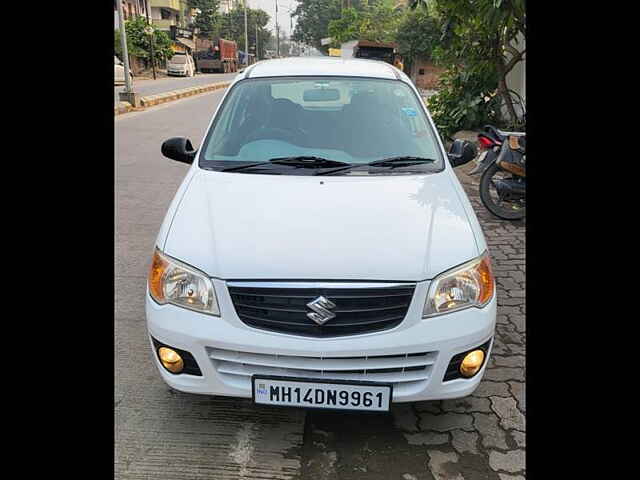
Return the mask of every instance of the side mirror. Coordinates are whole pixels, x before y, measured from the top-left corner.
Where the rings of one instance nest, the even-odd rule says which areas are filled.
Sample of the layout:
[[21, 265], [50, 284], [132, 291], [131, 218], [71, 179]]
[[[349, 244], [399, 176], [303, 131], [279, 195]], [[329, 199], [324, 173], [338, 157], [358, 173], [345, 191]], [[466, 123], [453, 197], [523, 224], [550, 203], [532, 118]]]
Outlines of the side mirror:
[[452, 167], [457, 167], [466, 164], [475, 158], [477, 154], [477, 150], [474, 144], [468, 141], [456, 139], [453, 143], [448, 154], [448, 157]]
[[190, 140], [184, 137], [174, 137], [163, 142], [161, 149], [163, 155], [168, 158], [183, 163], [192, 164], [196, 154], [197, 150], [193, 148]]

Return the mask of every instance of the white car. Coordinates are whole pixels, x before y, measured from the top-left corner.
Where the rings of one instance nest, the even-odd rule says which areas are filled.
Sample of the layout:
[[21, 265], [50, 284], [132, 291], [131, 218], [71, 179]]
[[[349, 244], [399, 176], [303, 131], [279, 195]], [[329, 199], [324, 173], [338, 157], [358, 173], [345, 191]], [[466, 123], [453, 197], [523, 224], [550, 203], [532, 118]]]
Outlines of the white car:
[[269, 60], [252, 65], [236, 77], [216, 111], [198, 151], [185, 137], [171, 138], [162, 145], [163, 155], [191, 165], [170, 206], [156, 240], [147, 286], [146, 303], [147, 327], [154, 360], [164, 381], [175, 390], [202, 394], [252, 398], [258, 404], [346, 410], [388, 411], [391, 403], [464, 397], [474, 391], [481, 379], [491, 350], [496, 320], [496, 288], [483, 232], [452, 167], [468, 162], [476, 155], [472, 144], [456, 140], [448, 156], [422, 100], [408, 77], [387, 63], [365, 60], [345, 60], [327, 57]]
[[192, 57], [188, 54], [175, 54], [167, 63], [167, 74], [171, 76], [177, 75], [178, 76], [186, 76], [190, 77], [194, 76], [195, 72], [195, 65]]
[[[114, 54], [114, 83], [125, 83], [124, 71], [125, 71], [123, 62], [116, 56]], [[133, 78], [133, 75], [131, 71], [129, 71], [130, 78]]]

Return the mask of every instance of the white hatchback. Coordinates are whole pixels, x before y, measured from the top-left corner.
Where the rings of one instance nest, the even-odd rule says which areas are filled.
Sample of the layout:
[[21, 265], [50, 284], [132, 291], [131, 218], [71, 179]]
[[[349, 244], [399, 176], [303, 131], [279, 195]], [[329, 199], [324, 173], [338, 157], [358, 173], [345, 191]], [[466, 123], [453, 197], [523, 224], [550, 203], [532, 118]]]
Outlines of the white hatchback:
[[496, 290], [486, 243], [473, 210], [452, 168], [470, 161], [476, 154], [471, 143], [456, 141], [448, 155], [421, 98], [408, 77], [385, 62], [329, 58], [297, 58], [259, 62], [240, 73], [225, 94], [197, 151], [186, 137], [168, 139], [162, 146], [164, 156], [192, 165], [171, 204], [158, 234], [147, 285], [146, 311], [149, 340], [161, 376], [168, 385], [183, 392], [251, 398], [261, 404], [344, 410], [388, 411], [391, 403], [463, 397], [472, 393], [481, 380], [491, 350], [496, 320]]
[[184, 76], [191, 77], [195, 75], [195, 64], [192, 57], [188, 54], [177, 54], [167, 61], [167, 74], [171, 76]]

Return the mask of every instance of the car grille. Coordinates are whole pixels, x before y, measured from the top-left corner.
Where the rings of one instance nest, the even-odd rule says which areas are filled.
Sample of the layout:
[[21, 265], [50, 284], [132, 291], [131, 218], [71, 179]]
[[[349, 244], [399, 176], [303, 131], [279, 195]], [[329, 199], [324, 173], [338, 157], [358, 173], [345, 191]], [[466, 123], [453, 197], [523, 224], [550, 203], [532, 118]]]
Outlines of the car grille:
[[[415, 283], [346, 283], [329, 282], [321, 283], [299, 282], [273, 283], [265, 282], [228, 282], [227, 286], [238, 317], [247, 325], [260, 329], [297, 335], [317, 337], [332, 337], [374, 332], [392, 328], [400, 324], [404, 318], [411, 302], [415, 288]], [[306, 315], [314, 311], [306, 305], [321, 296], [324, 296], [336, 305], [329, 310], [336, 316], [320, 326]]]
[[333, 380], [351, 380], [393, 383], [398, 394], [406, 394], [411, 390], [423, 388], [430, 377], [433, 366], [436, 362], [437, 352], [422, 352], [374, 356], [341, 357], [319, 356], [315, 357], [253, 353], [207, 347], [206, 351], [212, 362], [215, 369], [226, 383], [239, 388], [250, 389], [251, 375], [266, 375]]

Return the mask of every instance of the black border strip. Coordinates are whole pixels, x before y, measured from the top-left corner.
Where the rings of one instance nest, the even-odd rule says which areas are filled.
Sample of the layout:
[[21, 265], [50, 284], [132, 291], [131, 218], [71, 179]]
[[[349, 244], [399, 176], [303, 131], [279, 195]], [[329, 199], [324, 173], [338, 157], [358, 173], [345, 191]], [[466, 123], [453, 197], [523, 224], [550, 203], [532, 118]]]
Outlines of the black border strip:
[[[386, 382], [363, 381], [359, 380], [323, 379], [296, 377], [265, 375], [251, 375], [251, 394], [252, 402], [256, 405], [284, 408], [297, 408], [338, 412], [353, 411], [365, 413], [390, 413], [393, 402], [393, 384]], [[390, 387], [389, 408], [386, 410], [366, 410], [354, 408], [342, 408], [344, 409], [318, 407], [298, 405], [285, 405], [258, 403], [255, 400], [255, 379], [291, 381], [306, 383], [333, 384], [367, 386], [386, 387]]]

